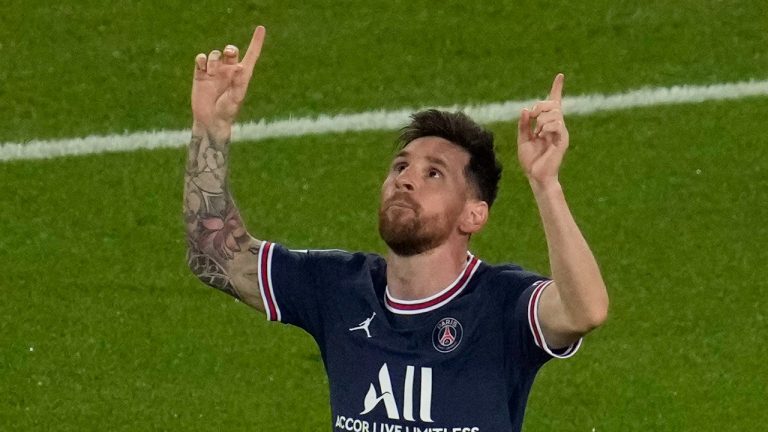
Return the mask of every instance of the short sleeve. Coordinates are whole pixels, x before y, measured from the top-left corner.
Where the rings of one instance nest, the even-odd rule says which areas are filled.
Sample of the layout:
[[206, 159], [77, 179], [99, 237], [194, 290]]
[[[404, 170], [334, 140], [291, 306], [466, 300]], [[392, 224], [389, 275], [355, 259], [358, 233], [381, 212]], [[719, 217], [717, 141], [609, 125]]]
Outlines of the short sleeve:
[[277, 321], [298, 326], [312, 333], [314, 328], [319, 327], [320, 315], [315, 271], [318, 259], [317, 252], [289, 250], [278, 244], [265, 241], [259, 251], [258, 279], [260, 292], [265, 309], [267, 319], [271, 321]]
[[298, 326], [317, 338], [322, 336], [325, 323], [335, 319], [332, 314], [344, 305], [350, 304], [350, 298], [363, 295], [355, 290], [362, 284], [368, 286], [372, 284], [372, 278], [383, 275], [380, 257], [372, 254], [354, 253], [334, 249], [328, 250], [290, 250], [280, 245], [265, 241], [259, 251], [258, 279], [260, 292], [268, 320], [275, 321]]
[[516, 268], [501, 273], [506, 292], [505, 317], [508, 343], [513, 351], [512, 355], [518, 358], [522, 363], [531, 364], [542, 364], [552, 358], [568, 358], [575, 354], [581, 344], [581, 339], [570, 346], [560, 349], [553, 349], [546, 341], [539, 320], [539, 303], [542, 291], [551, 285], [552, 281], [540, 275]]
[[574, 355], [581, 345], [582, 337], [568, 347], [557, 349], [552, 349], [545, 339], [539, 320], [539, 302], [543, 291], [552, 284], [552, 280], [546, 279], [541, 279], [530, 285], [523, 293], [518, 300], [516, 308], [516, 315], [522, 316], [524, 313], [526, 318], [521, 320], [523, 325], [530, 331], [532, 341], [536, 347], [542, 350], [551, 357], [561, 359], [568, 358]]

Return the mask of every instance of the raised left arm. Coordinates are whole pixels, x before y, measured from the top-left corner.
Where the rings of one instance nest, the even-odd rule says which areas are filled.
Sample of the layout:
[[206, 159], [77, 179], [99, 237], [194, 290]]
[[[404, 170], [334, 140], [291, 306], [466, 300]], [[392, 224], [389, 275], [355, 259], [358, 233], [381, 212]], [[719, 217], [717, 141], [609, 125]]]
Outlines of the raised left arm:
[[564, 77], [561, 73], [555, 79], [548, 99], [535, 105], [531, 111], [524, 109], [521, 114], [518, 126], [518, 158], [528, 178], [538, 206], [548, 245], [551, 274], [554, 282], [543, 290], [539, 304], [539, 320], [546, 340], [552, 349], [568, 346], [605, 321], [608, 309], [608, 297], [606, 288], [596, 261], [569, 209], [558, 176], [559, 169], [569, 143], [569, 135], [564, 123], [561, 107], [561, 99]]

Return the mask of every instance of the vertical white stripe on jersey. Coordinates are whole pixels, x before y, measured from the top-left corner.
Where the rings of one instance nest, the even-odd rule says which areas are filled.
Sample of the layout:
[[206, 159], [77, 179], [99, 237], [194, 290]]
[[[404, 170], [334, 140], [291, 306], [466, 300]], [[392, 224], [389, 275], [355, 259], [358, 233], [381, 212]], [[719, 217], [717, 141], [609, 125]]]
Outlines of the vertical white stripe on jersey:
[[404, 392], [403, 415], [403, 419], [410, 421], [414, 421], [413, 412], [413, 393], [414, 371], [414, 366], [409, 365], [406, 369]]
[[421, 387], [420, 410], [420, 417], [422, 421], [429, 422], [433, 422], [431, 415], [432, 382], [432, 369], [427, 367], [421, 367]]

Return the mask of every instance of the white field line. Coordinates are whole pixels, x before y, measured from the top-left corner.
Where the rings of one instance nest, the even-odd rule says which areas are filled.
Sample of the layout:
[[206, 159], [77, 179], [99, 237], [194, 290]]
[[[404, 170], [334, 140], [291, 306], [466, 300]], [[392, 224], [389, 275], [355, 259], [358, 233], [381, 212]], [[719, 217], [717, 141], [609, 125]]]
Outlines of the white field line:
[[[660, 105], [691, 103], [768, 95], [768, 80], [716, 84], [704, 86], [678, 86], [663, 88], [646, 88], [608, 95], [597, 94], [567, 97], [563, 101], [563, 110], [566, 115], [584, 115], [599, 112]], [[171, 148], [185, 146], [189, 140], [190, 130], [175, 130], [169, 131], [143, 132], [53, 140], [34, 140], [24, 143], [9, 142], [0, 144], [0, 161], [43, 159], [110, 152], [125, 152], [143, 149]], [[252, 141], [270, 138], [352, 131], [379, 130], [393, 130], [404, 126], [415, 109], [406, 108], [392, 111], [379, 110], [356, 113], [253, 122], [236, 125], [233, 134], [235, 140]], [[516, 120], [522, 107], [533, 105], [537, 101], [533, 99], [464, 106], [457, 105], [438, 108], [453, 111], [461, 109], [480, 123], [500, 122]]]

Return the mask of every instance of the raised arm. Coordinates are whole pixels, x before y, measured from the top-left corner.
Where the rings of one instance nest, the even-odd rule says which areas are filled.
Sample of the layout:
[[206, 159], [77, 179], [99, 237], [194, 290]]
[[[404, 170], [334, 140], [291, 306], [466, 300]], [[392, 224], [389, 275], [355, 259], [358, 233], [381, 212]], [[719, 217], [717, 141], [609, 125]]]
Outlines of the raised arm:
[[[551, 347], [558, 348], [568, 346], [580, 337], [603, 323], [607, 316], [608, 306], [608, 295], [596, 261], [588, 245], [571, 214], [558, 178], [559, 169], [569, 142], [569, 135], [564, 123], [561, 107], [561, 100], [564, 78], [563, 74], [557, 74], [548, 99], [535, 105], [532, 110], [523, 110], [519, 121], [518, 140], [518, 158], [527, 176], [538, 206], [548, 245], [551, 272], [554, 282], [543, 290], [539, 306], [539, 318], [545, 338]], [[536, 127], [531, 127], [534, 119]]]
[[189, 145], [185, 176], [183, 209], [188, 247], [188, 264], [193, 273], [204, 283], [223, 291], [264, 312], [257, 279], [258, 255], [262, 243], [248, 233], [227, 186], [229, 145], [232, 125], [244, 99], [255, 64], [259, 56], [265, 35], [264, 27], [259, 26], [255, 30], [247, 52], [240, 63], [237, 48], [229, 44], [222, 52], [215, 50], [208, 55], [200, 54], [196, 57], [191, 99], [193, 115], [192, 137]]

